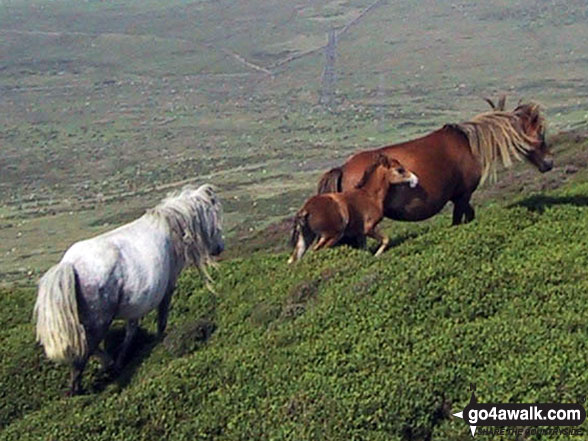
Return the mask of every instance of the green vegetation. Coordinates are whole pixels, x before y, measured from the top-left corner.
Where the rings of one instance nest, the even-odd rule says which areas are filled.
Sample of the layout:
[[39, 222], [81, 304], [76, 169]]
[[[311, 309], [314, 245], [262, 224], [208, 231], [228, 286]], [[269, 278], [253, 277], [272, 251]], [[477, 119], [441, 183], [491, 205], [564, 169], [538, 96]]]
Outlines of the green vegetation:
[[[337, 41], [336, 105], [329, 109], [317, 106], [327, 31], [352, 22], [373, 1], [149, 0], [76, 1], [8, 0], [0, 2], [0, 373], [0, 440], [379, 440], [470, 440], [467, 426], [450, 415], [468, 403], [470, 383], [476, 382], [480, 401], [577, 401], [588, 394], [588, 298], [588, 165], [585, 1], [458, 2], [442, 0], [417, 9], [411, 0], [383, 2]], [[134, 219], [169, 191], [188, 181], [210, 181], [219, 187], [226, 213], [227, 251], [214, 274], [216, 294], [207, 291], [195, 270], [184, 273], [174, 297], [166, 339], [156, 342], [154, 313], [145, 318], [126, 368], [112, 380], [92, 361], [85, 374], [86, 396], [63, 399], [69, 372], [48, 362], [35, 344], [31, 315], [35, 297], [34, 282], [74, 242]], [[318, 175], [356, 150], [407, 139], [488, 109], [481, 96], [509, 90], [509, 109], [520, 96], [545, 103], [551, 130], [555, 154], [556, 168], [543, 176], [527, 165], [518, 165], [475, 194], [476, 222], [452, 229], [447, 213], [419, 224], [384, 222], [394, 246], [378, 260], [366, 252], [344, 247], [308, 255], [294, 267], [286, 267], [289, 224], [286, 220], [314, 189]], [[114, 351], [123, 334], [118, 323], [107, 338], [107, 349]]]
[[242, 241], [282, 217], [293, 214], [313, 188], [319, 174], [358, 149], [395, 142], [427, 132], [445, 123], [463, 120], [488, 108], [480, 97], [509, 91], [509, 108], [520, 97], [545, 103], [552, 131], [586, 128], [585, 42], [588, 38], [583, 2], [523, 0], [512, 6], [497, 2], [430, 2], [424, 10], [409, 0], [380, 3], [340, 37], [337, 46], [335, 104], [330, 110], [317, 106], [328, 30], [349, 24], [375, 1], [361, 0], [316, 2], [264, 0], [237, 2], [230, 0], [107, 0], [8, 0], [0, 2], [0, 222], [1, 280], [9, 283], [35, 280], [73, 242], [133, 218], [187, 180], [217, 184], [226, 203], [226, 227], [229, 249], [241, 246]]
[[[286, 266], [286, 254], [259, 253], [222, 262], [215, 273], [217, 296], [207, 291], [195, 271], [184, 273], [172, 304], [168, 334], [162, 345], [154, 342], [154, 313], [144, 323], [135, 354], [120, 378], [110, 382], [93, 363], [85, 380], [90, 394], [72, 399], [60, 398], [67, 381], [66, 368], [54, 368], [34, 345], [32, 326], [28, 323], [34, 290], [6, 291], [1, 296], [3, 314], [0, 382], [2, 393], [2, 439], [78, 440], [89, 436], [93, 439], [280, 439], [379, 440], [470, 439], [467, 426], [449, 415], [467, 404], [469, 383], [475, 382], [482, 401], [545, 402], [575, 402], [585, 394], [588, 377], [586, 317], [588, 313], [588, 183], [575, 180], [560, 190], [518, 197], [504, 204], [490, 203], [480, 211], [476, 222], [456, 228], [449, 227], [449, 216], [440, 216], [424, 224], [387, 224], [395, 246], [377, 260], [368, 253], [344, 247], [308, 255], [294, 268]], [[109, 345], [120, 339], [120, 331], [114, 331]]]

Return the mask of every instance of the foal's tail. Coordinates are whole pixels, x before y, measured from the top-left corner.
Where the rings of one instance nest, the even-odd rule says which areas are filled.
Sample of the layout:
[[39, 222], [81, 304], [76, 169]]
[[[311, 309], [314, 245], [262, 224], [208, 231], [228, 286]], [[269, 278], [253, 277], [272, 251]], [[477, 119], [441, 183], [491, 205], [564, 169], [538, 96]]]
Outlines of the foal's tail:
[[301, 258], [308, 247], [314, 240], [316, 235], [311, 229], [308, 223], [309, 212], [302, 208], [296, 215], [294, 219], [294, 223], [290, 242], [292, 247], [294, 248], [292, 255], [287, 263], [291, 263]]
[[330, 170], [323, 175], [320, 180], [318, 186], [317, 194], [341, 192], [342, 190], [341, 181], [343, 173], [342, 168], [337, 167]]
[[69, 263], [59, 263], [47, 271], [40, 281], [37, 300], [35, 306], [33, 315], [36, 322], [36, 333], [37, 341], [43, 345], [48, 358], [55, 361], [71, 363], [86, 357], [88, 348], [85, 330], [79, 319], [76, 295], [76, 288], [75, 271], [73, 265]]
[[305, 210], [300, 210], [295, 216], [293, 220], [293, 227], [291, 236], [290, 240], [290, 244], [293, 248], [296, 245], [301, 234], [304, 234], [308, 229], [309, 231], [307, 218], [309, 213]]

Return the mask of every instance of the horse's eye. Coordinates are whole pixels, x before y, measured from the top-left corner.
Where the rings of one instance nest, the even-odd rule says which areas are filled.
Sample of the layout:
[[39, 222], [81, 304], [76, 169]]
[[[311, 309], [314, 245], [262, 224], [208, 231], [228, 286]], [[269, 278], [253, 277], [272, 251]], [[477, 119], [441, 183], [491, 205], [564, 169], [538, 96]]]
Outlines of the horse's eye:
[[405, 169], [401, 167], [399, 168], [397, 168], [397, 172], [400, 174], [404, 174], [405, 173]]

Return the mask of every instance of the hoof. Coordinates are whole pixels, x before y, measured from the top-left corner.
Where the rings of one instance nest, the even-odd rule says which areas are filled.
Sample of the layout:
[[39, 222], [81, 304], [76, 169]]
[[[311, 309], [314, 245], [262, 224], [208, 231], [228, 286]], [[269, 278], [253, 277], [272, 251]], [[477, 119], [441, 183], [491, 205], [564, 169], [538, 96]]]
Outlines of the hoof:
[[103, 367], [101, 371], [102, 371], [102, 373], [108, 377], [114, 377], [118, 375], [116, 368], [116, 367], [113, 362], [112, 364], [107, 367]]
[[378, 249], [374, 255], [374, 257], [378, 258], [379, 257], [383, 254], [386, 249], [387, 248], [381, 248], [379, 249]]
[[107, 364], [103, 364], [101, 367], [101, 372], [104, 373], [110, 373], [114, 368], [114, 363], [112, 360], [111, 362]]
[[122, 372], [124, 367], [122, 364], [123, 363], [114, 363], [112, 367], [110, 368], [109, 372], [109, 376], [113, 379], [119, 376]]
[[77, 390], [69, 389], [64, 393], [64, 397], [68, 398], [80, 395], [84, 394], [82, 390]]

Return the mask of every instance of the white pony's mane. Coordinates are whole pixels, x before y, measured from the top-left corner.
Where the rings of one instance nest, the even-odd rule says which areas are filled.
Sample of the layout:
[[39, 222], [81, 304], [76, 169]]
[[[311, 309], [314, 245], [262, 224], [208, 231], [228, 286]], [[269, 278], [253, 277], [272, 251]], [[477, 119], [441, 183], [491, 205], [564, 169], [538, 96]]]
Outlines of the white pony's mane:
[[197, 188], [192, 185], [186, 185], [181, 190], [170, 193], [162, 202], [155, 207], [147, 211], [146, 216], [165, 223], [168, 227], [172, 240], [175, 256], [187, 263], [195, 265], [208, 277], [205, 267], [211, 263], [210, 251], [214, 245], [213, 241], [221, 234], [221, 224], [222, 208], [212, 186], [207, 184]]

